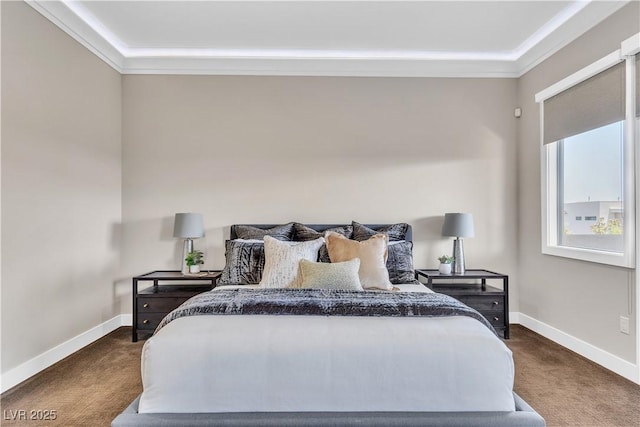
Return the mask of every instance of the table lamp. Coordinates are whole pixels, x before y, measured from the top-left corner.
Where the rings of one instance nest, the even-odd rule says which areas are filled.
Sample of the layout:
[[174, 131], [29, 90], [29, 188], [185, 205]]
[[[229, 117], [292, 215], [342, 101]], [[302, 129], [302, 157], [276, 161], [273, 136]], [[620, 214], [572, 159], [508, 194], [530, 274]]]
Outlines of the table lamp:
[[472, 214], [466, 213], [447, 213], [446, 212], [442, 229], [442, 236], [456, 237], [453, 243], [453, 255], [454, 259], [452, 269], [453, 274], [465, 274], [465, 265], [463, 243], [462, 237], [474, 237], [474, 231], [473, 218]]
[[174, 230], [173, 237], [185, 239], [184, 242], [182, 260], [182, 266], [181, 270], [183, 274], [189, 273], [189, 268], [186, 264], [185, 257], [186, 259], [187, 254], [193, 251], [193, 239], [204, 237], [204, 231], [203, 218], [202, 214], [194, 213], [176, 213], [175, 215]]

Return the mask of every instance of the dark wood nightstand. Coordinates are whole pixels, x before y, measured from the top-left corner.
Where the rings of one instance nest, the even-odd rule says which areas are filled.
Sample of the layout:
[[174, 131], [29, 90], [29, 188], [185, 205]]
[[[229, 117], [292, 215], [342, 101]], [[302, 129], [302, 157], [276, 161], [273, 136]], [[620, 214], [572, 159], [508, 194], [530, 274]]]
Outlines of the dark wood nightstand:
[[[427, 279], [425, 285], [435, 292], [446, 294], [457, 299], [478, 311], [493, 325], [497, 332], [502, 332], [505, 339], [509, 338], [508, 275], [480, 269], [466, 270], [465, 274], [460, 275], [452, 274], [448, 275], [440, 274], [438, 270], [424, 269], [418, 269], [415, 274], [418, 279], [422, 277]], [[487, 281], [502, 281], [502, 288], [487, 285]]]
[[[220, 275], [220, 271], [207, 271], [200, 275], [184, 275], [179, 271], [155, 271], [135, 277], [132, 280], [133, 294], [133, 313], [132, 342], [138, 342], [138, 334], [152, 334], [162, 319], [170, 312], [190, 298], [200, 293], [208, 291], [215, 287], [217, 279]], [[152, 281], [154, 285], [138, 291], [138, 284], [142, 281]], [[175, 283], [177, 282], [192, 282], [190, 283]]]

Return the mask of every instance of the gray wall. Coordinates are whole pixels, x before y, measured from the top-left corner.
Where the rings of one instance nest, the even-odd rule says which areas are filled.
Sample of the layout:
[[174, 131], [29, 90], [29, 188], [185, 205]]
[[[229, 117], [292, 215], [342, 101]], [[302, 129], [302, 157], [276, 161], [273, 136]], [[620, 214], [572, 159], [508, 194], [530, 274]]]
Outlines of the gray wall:
[[120, 307], [115, 298], [113, 281], [118, 269], [118, 242], [114, 234], [120, 222], [121, 192], [121, 80], [120, 75], [23, 2], [2, 2], [2, 81], [1, 171], [2, 175], [2, 306], [2, 373], [119, 314]]
[[[473, 212], [476, 225], [476, 237], [465, 241], [468, 265], [502, 270], [516, 279], [516, 168], [516, 122], [513, 114], [516, 98], [515, 79], [335, 78], [316, 77], [137, 76], [123, 76], [123, 270], [124, 277], [150, 269], [179, 267], [180, 243], [170, 236], [174, 212], [190, 211], [203, 212], [208, 235], [195, 243], [206, 252], [206, 267], [221, 268], [224, 264], [224, 240], [232, 223], [278, 223], [294, 220], [311, 223], [408, 221], [415, 226], [415, 266], [435, 268], [437, 256], [451, 251], [452, 242], [439, 236], [444, 212]], [[510, 299], [517, 310], [517, 288]], [[128, 301], [122, 308], [124, 313], [132, 310]]]
[[[550, 256], [541, 254], [541, 205], [539, 108], [533, 99], [536, 93], [587, 65], [619, 48], [621, 41], [640, 31], [639, 2], [633, 2], [523, 76], [518, 81], [518, 102], [524, 112], [518, 126], [518, 180], [519, 244], [518, 248], [519, 302], [521, 312], [635, 364], [637, 314], [637, 308], [633, 306], [633, 272], [627, 269]], [[629, 316], [631, 321], [631, 335], [619, 333], [619, 315]]]

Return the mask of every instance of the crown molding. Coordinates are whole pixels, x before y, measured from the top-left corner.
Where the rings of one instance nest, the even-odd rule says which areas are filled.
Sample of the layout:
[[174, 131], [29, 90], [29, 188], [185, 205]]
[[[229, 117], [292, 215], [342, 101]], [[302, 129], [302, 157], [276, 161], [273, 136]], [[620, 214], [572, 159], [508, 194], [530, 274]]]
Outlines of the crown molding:
[[611, 15], [631, 1], [592, 1], [556, 30], [552, 32], [543, 40], [524, 53], [517, 61], [517, 70], [518, 78], [544, 61]]
[[23, 0], [29, 5], [57, 26], [74, 39], [84, 46], [118, 72], [123, 73], [123, 65], [125, 57], [122, 53], [107, 41], [94, 29], [65, 5], [62, 1], [57, 0], [53, 1], [45, 0]]
[[629, 2], [625, 1], [577, 1], [542, 28], [514, 52], [483, 53], [479, 52], [398, 52], [394, 53], [351, 51], [293, 51], [239, 50], [233, 51], [189, 49], [174, 50], [168, 49], [133, 49], [127, 47], [117, 40], [110, 40], [104, 28], [94, 28], [75, 5], [64, 0], [24, 0], [32, 7], [116, 70], [122, 74], [165, 74], [232, 75], [406, 77], [456, 77], [515, 78], [519, 77], [549, 57]]
[[517, 77], [514, 63], [510, 61], [446, 60], [388, 60], [366, 59], [299, 59], [243, 58], [125, 58], [123, 74], [182, 74], [205, 75], [248, 75], [295, 76], [414, 77]]

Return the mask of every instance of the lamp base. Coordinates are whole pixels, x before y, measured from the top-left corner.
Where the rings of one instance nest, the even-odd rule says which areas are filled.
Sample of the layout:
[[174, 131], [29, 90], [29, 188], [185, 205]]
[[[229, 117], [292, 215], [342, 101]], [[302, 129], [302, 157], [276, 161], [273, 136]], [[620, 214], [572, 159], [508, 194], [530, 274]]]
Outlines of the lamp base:
[[186, 258], [189, 253], [193, 251], [193, 239], [185, 239], [184, 241], [182, 259], [182, 263], [181, 270], [182, 274], [189, 274], [189, 267], [186, 263]]
[[463, 244], [463, 240], [458, 237], [453, 242], [453, 255], [454, 259], [452, 269], [452, 273], [461, 275], [465, 274], [465, 265]]

